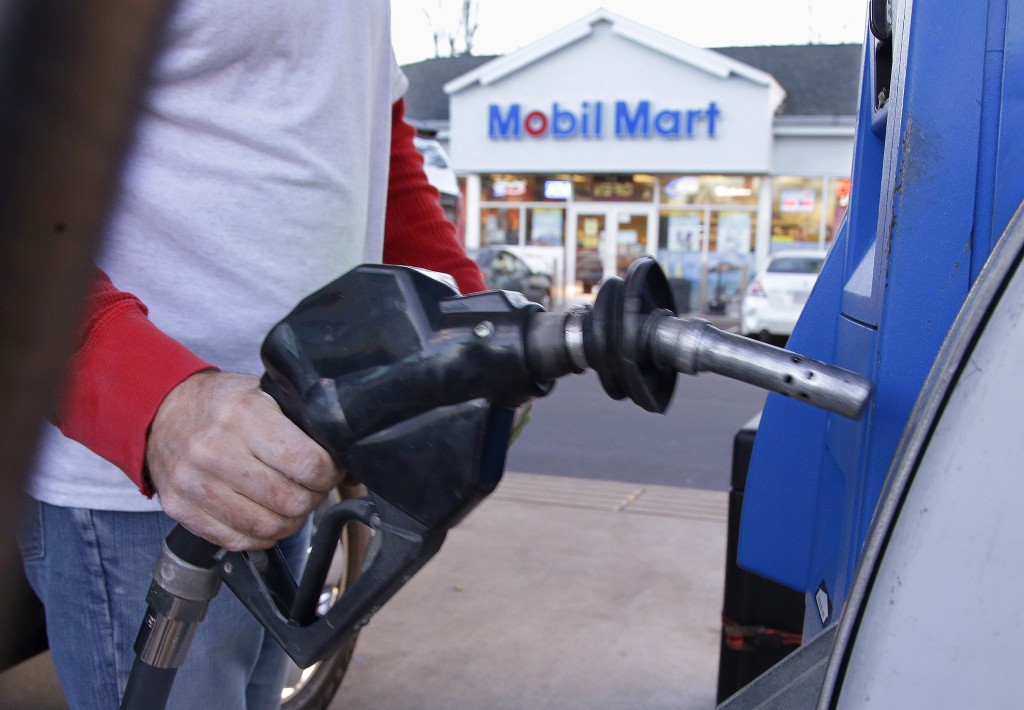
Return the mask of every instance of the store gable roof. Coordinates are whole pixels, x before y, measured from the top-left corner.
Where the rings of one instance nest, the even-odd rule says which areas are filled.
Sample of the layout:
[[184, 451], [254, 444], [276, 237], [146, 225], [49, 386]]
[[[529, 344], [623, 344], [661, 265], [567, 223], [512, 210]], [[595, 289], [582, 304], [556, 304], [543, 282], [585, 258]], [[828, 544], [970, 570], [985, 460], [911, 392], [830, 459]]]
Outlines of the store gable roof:
[[786, 91], [786, 97], [778, 113], [787, 116], [852, 116], [857, 114], [857, 107], [863, 48], [862, 44], [807, 44], [793, 45], [731, 47], [714, 48], [713, 51], [758, 68], [774, 76]]
[[449, 118], [450, 105], [448, 96], [441, 88], [454, 78], [461, 76], [484, 64], [498, 58], [494, 55], [483, 56], [463, 55], [454, 57], [438, 57], [404, 65], [400, 67], [410, 82], [405, 97], [407, 118], [415, 124], [446, 124]]
[[483, 64], [445, 84], [444, 91], [450, 95], [476, 84], [487, 86], [572, 44], [589, 36], [599, 23], [607, 23], [614, 34], [690, 65], [722, 79], [735, 75], [746, 79], [757, 85], [781, 89], [772, 75], [728, 56], [691, 45], [604, 9], [600, 8], [581, 19], [516, 51]]

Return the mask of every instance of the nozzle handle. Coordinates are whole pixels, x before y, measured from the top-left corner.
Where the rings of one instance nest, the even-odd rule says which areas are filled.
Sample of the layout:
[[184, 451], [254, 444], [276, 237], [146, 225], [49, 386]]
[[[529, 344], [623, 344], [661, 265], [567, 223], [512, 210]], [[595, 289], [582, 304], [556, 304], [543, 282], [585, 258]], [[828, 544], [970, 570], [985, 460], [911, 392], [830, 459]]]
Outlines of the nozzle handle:
[[336, 546], [339, 526], [350, 520], [357, 520], [371, 527], [378, 542], [376, 552], [365, 569], [322, 616], [316, 614], [316, 596], [309, 591], [318, 591], [323, 579], [325, 555], [318, 563], [319, 552], [313, 551], [313, 566], [296, 585], [283, 558], [272, 549], [268, 555], [246, 552], [228, 552], [220, 561], [220, 571], [224, 582], [267, 630], [297, 665], [304, 668], [324, 659], [367, 623], [373, 614], [401, 588], [439, 549], [447, 530], [432, 530], [411, 518], [374, 493], [363, 498], [341, 503], [328, 516], [331, 520], [315, 546], [316, 550], [333, 550]]

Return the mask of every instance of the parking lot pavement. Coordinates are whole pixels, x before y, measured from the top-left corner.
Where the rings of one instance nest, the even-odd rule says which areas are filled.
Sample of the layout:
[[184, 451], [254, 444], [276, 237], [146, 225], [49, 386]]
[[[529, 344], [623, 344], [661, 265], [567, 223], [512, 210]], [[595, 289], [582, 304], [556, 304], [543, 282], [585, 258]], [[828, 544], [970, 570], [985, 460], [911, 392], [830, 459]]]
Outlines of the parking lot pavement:
[[443, 549], [374, 619], [361, 634], [352, 666], [331, 709], [427, 710], [445, 708], [587, 708], [591, 710], [633, 708], [709, 709], [715, 706], [725, 554], [727, 493], [721, 492], [510, 473], [490, 498], [450, 533]]
[[[715, 706], [727, 520], [727, 493], [596, 480], [509, 473], [492, 496], [453, 530], [438, 555], [386, 605], [362, 632], [350, 670], [329, 710], [589, 709], [707, 709]], [[45, 655], [0, 676], [0, 707], [58, 710], [66, 708]]]

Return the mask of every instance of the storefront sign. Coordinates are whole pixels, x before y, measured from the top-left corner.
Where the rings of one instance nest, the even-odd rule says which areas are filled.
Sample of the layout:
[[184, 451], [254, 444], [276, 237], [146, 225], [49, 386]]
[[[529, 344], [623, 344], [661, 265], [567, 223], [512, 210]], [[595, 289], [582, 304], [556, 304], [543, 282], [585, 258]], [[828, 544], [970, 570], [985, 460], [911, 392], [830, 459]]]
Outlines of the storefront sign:
[[492, 185], [492, 196], [497, 199], [512, 197], [523, 197], [527, 192], [527, 182], [522, 179], [496, 179]]
[[816, 194], [814, 190], [798, 189], [781, 190], [779, 208], [781, 212], [814, 212], [816, 204]]
[[633, 138], [666, 138], [670, 139], [704, 137], [714, 138], [721, 112], [714, 100], [703, 108], [680, 109], [674, 108], [658, 108], [649, 100], [630, 102], [620, 100], [615, 102], [583, 101], [577, 109], [568, 108], [555, 101], [550, 110], [527, 109], [517, 102], [504, 107], [490, 103], [488, 111], [488, 136], [494, 140], [550, 137], [560, 139], [583, 138], [601, 139], [610, 136], [618, 139]]

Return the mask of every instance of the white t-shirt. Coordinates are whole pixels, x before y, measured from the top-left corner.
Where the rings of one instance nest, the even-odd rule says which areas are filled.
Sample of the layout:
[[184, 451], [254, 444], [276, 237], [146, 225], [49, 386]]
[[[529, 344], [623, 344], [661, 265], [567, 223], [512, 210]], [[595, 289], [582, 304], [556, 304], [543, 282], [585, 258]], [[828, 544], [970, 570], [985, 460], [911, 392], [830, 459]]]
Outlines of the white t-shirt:
[[[357, 264], [381, 259], [390, 145], [391, 108], [408, 86], [395, 61], [390, 39], [389, 0], [306, 0], [300, 3], [277, 0], [186, 0], [179, 3], [154, 74], [122, 181], [120, 199], [112, 215], [100, 264], [118, 288], [135, 294], [147, 305], [153, 323], [203, 358], [225, 370], [259, 374], [259, 347], [268, 330], [302, 298]], [[111, 510], [156, 510], [160, 503], [144, 498], [124, 473], [50, 426], [28, 492], [50, 504]]]

